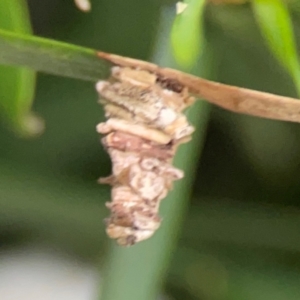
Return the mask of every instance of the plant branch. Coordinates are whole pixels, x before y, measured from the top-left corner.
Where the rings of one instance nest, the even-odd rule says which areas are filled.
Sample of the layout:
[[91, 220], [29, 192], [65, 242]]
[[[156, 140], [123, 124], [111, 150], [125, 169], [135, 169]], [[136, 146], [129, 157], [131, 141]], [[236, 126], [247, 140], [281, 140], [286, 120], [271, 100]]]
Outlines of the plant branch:
[[0, 29], [0, 64], [13, 65], [20, 65], [29, 67], [38, 71], [85, 80], [95, 81], [109, 77], [111, 65], [118, 65], [144, 69], [155, 73], [159, 75], [164, 79], [173, 80], [177, 83], [187, 87], [191, 93], [197, 97], [231, 111], [265, 118], [296, 122], [300, 122], [300, 101], [294, 98], [286, 97], [223, 84], [203, 79], [174, 69], [162, 68], [154, 64], [139, 60], [102, 52], [52, 40], [36, 37], [17, 34]]
[[189, 92], [193, 94], [197, 97], [228, 110], [239, 113], [261, 117], [269, 119], [283, 120], [285, 121], [300, 122], [300, 101], [294, 98], [276, 95], [272, 94], [224, 84], [208, 80], [189, 74], [176, 70], [168, 68], [162, 68], [154, 64], [139, 60], [116, 55], [102, 52], [98, 52], [98, 56], [107, 60], [117, 65], [131, 67], [136, 67], [156, 73], [165, 79], [172, 80], [188, 88]]

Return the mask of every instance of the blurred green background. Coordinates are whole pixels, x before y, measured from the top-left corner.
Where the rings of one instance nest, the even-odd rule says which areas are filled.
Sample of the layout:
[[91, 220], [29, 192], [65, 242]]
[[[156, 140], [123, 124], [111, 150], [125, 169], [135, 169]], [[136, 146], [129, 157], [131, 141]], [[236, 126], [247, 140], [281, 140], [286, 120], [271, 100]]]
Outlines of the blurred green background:
[[[193, 193], [181, 232], [180, 238], [168, 271], [164, 291], [171, 299], [242, 300], [293, 300], [300, 299], [300, 125], [238, 115], [213, 107], [211, 113], [201, 158], [197, 163], [197, 174], [193, 187]], [[104, 117], [92, 83], [42, 74], [38, 74], [35, 100], [33, 109], [46, 121], [46, 129], [43, 135], [34, 139], [20, 139], [2, 125], [0, 131], [0, 249], [10, 249], [33, 243], [65, 252], [89, 263], [102, 266], [105, 262], [109, 248], [102, 220], [108, 213], [104, 205], [110, 196], [108, 187], [96, 185], [97, 177], [109, 175], [111, 165], [108, 157], [99, 142], [95, 127]], [[175, 2], [152, 0], [94, 0], [92, 13], [85, 14], [76, 9], [73, 1], [51, 0], [28, 0], [34, 33], [41, 36], [141, 59], [151, 60], [157, 41], [162, 10], [172, 6]], [[255, 22], [250, 5], [208, 6], [205, 13], [205, 36], [212, 61], [209, 65], [210, 78], [225, 83], [295, 97], [296, 93], [292, 80], [270, 53]], [[296, 0], [289, 2], [296, 38], [300, 43], [300, 6]], [[7, 89], [6, 83], [1, 81], [0, 89]], [[152, 263], [145, 258], [145, 266]], [[166, 41], [170, 32], [165, 32]]]

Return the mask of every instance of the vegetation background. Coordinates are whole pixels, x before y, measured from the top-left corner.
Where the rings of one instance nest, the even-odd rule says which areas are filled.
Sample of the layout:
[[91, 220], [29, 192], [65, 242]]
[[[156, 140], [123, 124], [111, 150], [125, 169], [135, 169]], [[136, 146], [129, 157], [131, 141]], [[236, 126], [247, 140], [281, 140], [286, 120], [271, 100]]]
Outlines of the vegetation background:
[[[172, 234], [179, 239], [177, 244], [165, 245], [160, 240], [159, 249], [168, 248], [168, 253], [161, 262], [163, 270], [156, 280], [161, 283], [162, 291], [172, 299], [239, 300], [295, 300], [300, 298], [300, 126], [296, 124], [267, 120], [235, 114], [203, 104], [203, 112], [197, 116], [208, 120], [201, 131], [204, 140], [195, 149], [203, 148], [199, 161], [190, 156], [197, 169], [195, 175], [187, 173], [185, 177], [193, 179], [192, 197], [186, 196], [186, 208], [182, 208], [184, 222], [178, 214], [178, 225]], [[111, 164], [100, 143], [94, 126], [104, 118], [102, 107], [98, 105], [93, 83], [38, 73], [34, 110], [46, 121], [46, 130], [39, 138], [23, 139], [15, 135], [2, 124], [0, 128], [0, 250], [12, 249], [31, 244], [37, 244], [67, 253], [77, 259], [99, 266], [101, 274], [110, 274], [104, 282], [113, 282], [113, 289], [122, 291], [121, 282], [126, 282], [126, 290], [123, 299], [148, 299], [136, 296], [135, 290], [139, 290], [137, 267], [133, 261], [122, 271], [123, 263], [114, 261], [115, 249], [105, 235], [102, 219], [108, 214], [104, 204], [109, 198], [109, 187], [96, 185], [97, 177], [109, 175]], [[174, 2], [153, 0], [92, 0], [93, 10], [86, 15], [77, 9], [72, 1], [50, 0], [28, 0], [34, 34], [45, 37], [145, 60], [155, 59], [163, 65], [169, 65], [167, 51], [162, 45], [168, 41], [170, 32], [163, 29], [174, 12]], [[204, 17], [205, 41], [205, 54], [193, 72], [224, 83], [290, 96], [297, 97], [293, 81], [269, 51], [256, 23], [250, 5], [208, 5]], [[300, 7], [296, 0], [288, 2], [297, 41], [300, 42]], [[144, 252], [139, 269], [146, 273], [153, 263], [152, 253]], [[4, 69], [0, 69], [0, 91], [9, 93], [15, 87], [6, 82]], [[107, 293], [102, 299], [122, 299], [122, 295], [114, 298]], [[144, 250], [157, 240], [143, 242]], [[157, 287], [151, 286], [154, 296]], [[0, 11], [7, 8], [0, 3]], [[162, 211], [165, 219], [168, 212]], [[136, 251], [129, 248], [121, 251]]]

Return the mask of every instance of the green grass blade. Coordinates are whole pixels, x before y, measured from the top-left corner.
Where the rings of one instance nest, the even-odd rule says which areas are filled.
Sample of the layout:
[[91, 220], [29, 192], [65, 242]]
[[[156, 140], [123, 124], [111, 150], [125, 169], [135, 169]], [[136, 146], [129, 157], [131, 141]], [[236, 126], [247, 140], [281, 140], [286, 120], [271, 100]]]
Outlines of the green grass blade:
[[0, 64], [11, 65], [20, 65], [28, 67], [37, 71], [62, 76], [70, 77], [83, 80], [95, 81], [106, 78], [109, 76], [111, 66], [107, 61], [97, 57], [97, 51], [66, 43], [27, 35], [15, 34], [15, 33], [0, 29]]
[[184, 68], [191, 68], [195, 63], [200, 55], [201, 50], [203, 42], [202, 17], [206, 1], [204, 0], [187, 0], [180, 2], [184, 8], [183, 12], [177, 14], [172, 27], [171, 34], [171, 40], [172, 50], [174, 57], [179, 65]]
[[[39, 133], [43, 128], [42, 124], [39, 120], [30, 110], [34, 95], [35, 87], [35, 72], [24, 68], [16, 68], [4, 66], [0, 66], [0, 114], [6, 124], [16, 132], [21, 135], [33, 135]], [[6, 29], [21, 33], [31, 33], [31, 28], [26, 3], [22, 0], [2, 0], [0, 4], [0, 28]]]
[[[185, 178], [179, 182], [175, 183], [174, 189], [167, 198], [162, 201], [162, 205], [160, 213], [163, 218], [163, 222], [157, 233], [150, 239], [132, 247], [128, 248], [122, 248], [113, 242], [110, 249], [110, 253], [106, 268], [106, 272], [102, 289], [101, 300], [122, 300], [126, 299], [135, 300], [152, 300], [157, 299], [157, 295], [165, 279], [167, 268], [173, 255], [182, 222], [191, 193], [191, 187], [193, 182], [195, 169], [197, 165], [198, 158], [203, 142], [208, 114], [208, 104], [203, 102], [198, 101], [188, 112], [189, 119], [193, 125], [197, 126], [197, 131], [193, 135], [193, 140], [187, 144], [181, 146], [175, 158], [175, 165], [185, 171]], [[155, 61], [161, 65], [167, 65], [171, 67], [175, 67], [175, 63], [171, 64], [169, 60], [172, 55], [169, 49], [169, 45], [166, 41], [171, 27], [169, 15], [163, 15], [160, 31], [163, 35], [159, 41], [156, 51], [160, 59]]]
[[252, 0], [252, 5], [254, 13], [263, 35], [267, 42], [268, 46], [274, 55], [290, 74], [293, 80], [299, 96], [300, 94], [300, 66], [297, 54], [296, 44], [293, 31], [291, 18], [284, 0]]

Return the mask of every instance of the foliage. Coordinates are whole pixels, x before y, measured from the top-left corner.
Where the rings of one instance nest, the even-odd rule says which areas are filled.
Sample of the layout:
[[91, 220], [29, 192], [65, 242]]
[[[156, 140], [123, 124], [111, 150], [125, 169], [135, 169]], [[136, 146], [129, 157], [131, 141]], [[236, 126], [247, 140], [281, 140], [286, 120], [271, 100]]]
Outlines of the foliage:
[[[1, 114], [5, 121], [10, 124], [15, 131], [23, 135], [33, 135], [39, 133], [43, 127], [42, 123], [30, 111], [31, 103], [33, 99], [35, 86], [35, 72], [24, 68], [16, 68], [1, 66], [0, 69], [0, 100]], [[25, 1], [17, 1], [3, 0], [0, 4], [0, 28], [2, 28], [21, 33], [31, 33], [31, 28]]]
[[[46, 120], [47, 130], [38, 140], [20, 140], [2, 126], [0, 132], [0, 242], [6, 246], [32, 241], [50, 244], [78, 255], [83, 259], [97, 263], [100, 254], [106, 264], [104, 299], [154, 299], [166, 275], [166, 292], [176, 299], [299, 299], [300, 291], [298, 283], [300, 242], [299, 235], [299, 162], [300, 156], [299, 125], [258, 119], [253, 117], [239, 116], [215, 108], [207, 132], [207, 138], [201, 160], [198, 159], [205, 132], [209, 108], [201, 103], [189, 112], [191, 119], [199, 128], [194, 142], [183, 148], [177, 159], [177, 165], [186, 169], [186, 181], [176, 185], [173, 195], [166, 200], [163, 208], [164, 222], [160, 232], [152, 239], [132, 249], [119, 249], [107, 244], [101, 221], [107, 213], [103, 204], [109, 197], [109, 189], [95, 184], [96, 177], [109, 174], [110, 165], [107, 155], [101, 150], [95, 130], [95, 124], [103, 119], [103, 112], [97, 103], [93, 86], [90, 82], [39, 74], [35, 100], [35, 110]], [[193, 72], [227, 83], [292, 96], [296, 94], [298, 61], [295, 46], [300, 28], [297, 18], [299, 11], [293, 1], [288, 7], [295, 17], [293, 21], [280, 1], [268, 1], [269, 8], [266, 12], [260, 5], [263, 0], [241, 5], [207, 5], [199, 32], [205, 32], [205, 44], [200, 44], [199, 64], [193, 66]], [[159, 62], [162, 65], [175, 66], [169, 47], [170, 28], [175, 9], [156, 1], [94, 1], [92, 13], [84, 14], [76, 10], [71, 1], [29, 1], [33, 27], [40, 35], [70, 43], [53, 42], [54, 49], [84, 50], [72, 44]], [[28, 112], [32, 98], [34, 75], [31, 71], [1, 66], [1, 113], [5, 108], [6, 121], [14, 130], [19, 131]], [[28, 19], [25, 8], [20, 10], [20, 1], [7, 0], [0, 4], [0, 16], [5, 15], [9, 6], [18, 25], [3, 25], [0, 17], [0, 27], [19, 32], [9, 37], [21, 37], [25, 29], [29, 32]], [[93, 76], [105, 76], [105, 68], [82, 68], [77, 63], [74, 67], [76, 75], [84, 70]], [[281, 26], [270, 26], [270, 21], [278, 12]], [[37, 38], [37, 55], [43, 53], [42, 41]], [[189, 65], [198, 57], [190, 51]], [[193, 195], [187, 212], [189, 196], [193, 190]], [[67, 66], [72, 71], [72, 56]], [[0, 31], [0, 54], [2, 42]], [[180, 230], [181, 236], [176, 247]]]

